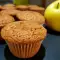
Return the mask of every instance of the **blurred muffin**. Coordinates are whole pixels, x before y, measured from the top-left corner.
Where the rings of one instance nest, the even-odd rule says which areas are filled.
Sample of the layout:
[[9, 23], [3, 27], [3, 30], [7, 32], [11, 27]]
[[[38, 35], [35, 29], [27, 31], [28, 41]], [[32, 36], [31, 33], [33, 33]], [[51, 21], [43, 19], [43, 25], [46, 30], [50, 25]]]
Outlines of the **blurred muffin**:
[[24, 11], [24, 10], [28, 10], [28, 6], [26, 5], [20, 5], [16, 6], [16, 9]]
[[15, 7], [15, 5], [10, 3], [4, 5], [2, 6], [9, 7]]
[[38, 12], [42, 14], [43, 16], [44, 14], [45, 9], [42, 7], [40, 7], [36, 5], [30, 5], [28, 6], [29, 10]]
[[40, 47], [42, 42], [46, 36], [46, 29], [44, 27], [37, 23], [34, 23], [26, 21], [16, 21], [18, 22], [14, 22], [7, 25], [3, 28], [1, 32], [1, 36], [4, 38], [7, 43], [12, 54], [17, 57], [22, 58], [29, 58], [34, 56], [38, 51]]
[[[0, 14], [0, 33], [1, 31], [1, 30], [5, 25], [14, 21], [14, 18], [11, 16], [5, 14], [4, 16], [4, 14]], [[1, 33], [0, 36], [0, 40], [3, 40], [1, 36]]]
[[2, 6], [0, 4], [0, 12], [2, 10]]
[[18, 13], [20, 13], [20, 11], [19, 10], [11, 9], [9, 10], [3, 10], [2, 9], [1, 14], [6, 14], [14, 16], [15, 15]]
[[13, 4], [7, 4], [3, 5], [3, 9], [2, 7], [3, 10], [9, 9], [12, 10], [10, 9], [15, 9], [15, 5]]
[[21, 13], [17, 13], [17, 15], [16, 15], [19, 20], [22, 21], [31, 21], [38, 22], [40, 24], [44, 24], [45, 23], [45, 19], [44, 18], [40, 13], [32, 11], [22, 11]]

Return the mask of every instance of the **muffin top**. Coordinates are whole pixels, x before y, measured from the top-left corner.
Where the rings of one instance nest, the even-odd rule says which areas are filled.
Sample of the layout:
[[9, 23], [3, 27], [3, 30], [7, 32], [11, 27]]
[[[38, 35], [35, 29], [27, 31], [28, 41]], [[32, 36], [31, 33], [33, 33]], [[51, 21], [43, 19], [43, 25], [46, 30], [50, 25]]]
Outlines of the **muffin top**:
[[7, 24], [14, 21], [14, 18], [13, 17], [6, 14], [0, 14], [0, 28], [1, 28]]
[[36, 42], [44, 39], [46, 35], [46, 29], [42, 26], [37, 23], [34, 23], [26, 21], [16, 21], [18, 22], [14, 22], [7, 25], [1, 30], [1, 34], [2, 38], [3, 38], [8, 41], [12, 42], [16, 42], [17, 44], [17, 42], [21, 43], [25, 43]]
[[41, 13], [43, 16], [44, 14], [45, 9], [42, 7], [35, 5], [29, 5], [28, 7], [30, 11], [35, 11]]
[[0, 10], [2, 10], [2, 6], [0, 4]]
[[26, 5], [19, 5], [15, 7], [18, 9], [21, 10], [28, 10], [28, 6]]
[[13, 4], [7, 4], [3, 5], [3, 8], [1, 9], [15, 9], [15, 5]]
[[42, 7], [40, 7], [36, 5], [30, 5], [28, 6], [30, 10], [40, 10], [41, 11], [42, 10], [46, 10]]
[[17, 13], [21, 13], [20, 12], [19, 10], [11, 9], [9, 10], [2, 10], [1, 13], [4, 14], [8, 14], [13, 16], [17, 14]]
[[24, 21], [32, 21], [37, 22], [41, 24], [44, 24], [45, 20], [45, 17], [44, 19], [43, 15], [40, 14], [40, 13], [32, 11], [22, 11], [21, 13], [17, 13], [17, 15], [16, 15], [19, 20]]

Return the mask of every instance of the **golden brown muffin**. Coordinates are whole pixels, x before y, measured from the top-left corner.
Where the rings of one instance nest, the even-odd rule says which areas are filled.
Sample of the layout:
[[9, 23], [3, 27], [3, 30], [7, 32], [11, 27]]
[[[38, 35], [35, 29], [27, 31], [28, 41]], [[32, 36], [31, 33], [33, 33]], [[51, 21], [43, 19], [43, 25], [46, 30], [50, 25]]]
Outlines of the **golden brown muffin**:
[[28, 10], [28, 6], [26, 5], [19, 5], [15, 7], [19, 10], [25, 11], [23, 10]]
[[25, 21], [32, 21], [37, 22], [41, 24], [44, 24], [45, 23], [45, 19], [40, 13], [32, 11], [22, 11], [21, 13], [17, 13], [17, 15], [16, 16], [20, 19], [18, 20]]
[[11, 9], [9, 10], [3, 10], [2, 9], [1, 14], [6, 14], [14, 16], [15, 15], [18, 13], [20, 13], [20, 11], [19, 10]]
[[3, 8], [1, 8], [5, 10], [6, 9], [11, 9], [9, 10], [14, 9], [15, 9], [15, 5], [13, 4], [7, 4], [3, 5]]
[[40, 47], [42, 42], [46, 36], [46, 32], [47, 32], [45, 28], [41, 25], [37, 23], [34, 23], [26, 21], [16, 21], [18, 22], [14, 22], [7, 25], [3, 28], [1, 32], [1, 36], [4, 38], [7, 43], [12, 54], [17, 57], [22, 58], [29, 58], [35, 55], [38, 51]]
[[14, 21], [14, 18], [13, 17], [6, 14], [1, 14], [0, 17], [0, 27], [2, 27], [9, 23]]
[[38, 12], [42, 14], [43, 16], [44, 14], [45, 9], [42, 7], [40, 7], [36, 5], [29, 5], [28, 8], [29, 6], [29, 10]]
[[[0, 33], [1, 31], [1, 30], [5, 25], [14, 21], [14, 18], [10, 16], [5, 14], [4, 16], [4, 14], [0, 14]], [[0, 36], [0, 40], [4, 40], [1, 38], [1, 33]]]

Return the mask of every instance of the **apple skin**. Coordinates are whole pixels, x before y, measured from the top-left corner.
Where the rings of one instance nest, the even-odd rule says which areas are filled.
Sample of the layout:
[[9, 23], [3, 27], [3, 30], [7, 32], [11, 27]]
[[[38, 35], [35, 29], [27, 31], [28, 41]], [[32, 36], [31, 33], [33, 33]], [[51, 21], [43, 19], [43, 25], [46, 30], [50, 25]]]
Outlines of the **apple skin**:
[[16, 5], [28, 5], [28, 0], [13, 0], [13, 3]]
[[[50, 28], [56, 31], [60, 32], [60, 1], [56, 1], [54, 2], [47, 7], [45, 11], [44, 15], [46, 19], [46, 25]], [[57, 4], [59, 3], [59, 5]], [[58, 8], [57, 6], [58, 5]]]

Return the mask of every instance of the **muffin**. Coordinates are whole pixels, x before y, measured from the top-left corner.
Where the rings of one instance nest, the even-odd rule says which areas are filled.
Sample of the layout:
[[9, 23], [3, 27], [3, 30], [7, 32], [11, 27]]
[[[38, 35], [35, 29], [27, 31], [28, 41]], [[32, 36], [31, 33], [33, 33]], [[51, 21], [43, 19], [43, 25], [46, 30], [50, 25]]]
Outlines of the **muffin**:
[[[0, 14], [0, 33], [1, 31], [1, 30], [5, 25], [14, 21], [14, 18], [11, 16], [5, 14], [4, 16], [4, 14]], [[1, 36], [1, 33], [0, 36], [0, 40], [3, 40]]]
[[19, 58], [28, 58], [32, 57], [38, 52], [42, 42], [46, 36], [46, 30], [43, 26], [38, 24], [39, 23], [34, 23], [26, 21], [16, 21], [18, 22], [14, 22], [7, 25], [1, 30], [1, 34], [2, 38], [4, 38], [7, 43], [11, 53], [15, 56]]
[[13, 4], [7, 4], [3, 5], [3, 9], [2, 7], [3, 10], [9, 9], [12, 10], [10, 9], [15, 9], [15, 5]]
[[7, 3], [9, 4], [4, 4], [4, 6], [14, 7], [15, 5], [11, 3]]
[[40, 7], [36, 5], [29, 5], [28, 8], [29, 6], [29, 10], [38, 12], [42, 14], [43, 16], [44, 14], [45, 9], [42, 7]]
[[19, 10], [11, 9], [9, 10], [3, 10], [2, 9], [1, 14], [6, 14], [14, 16], [15, 15], [18, 13], [20, 13], [20, 11]]
[[40, 24], [44, 24], [45, 23], [45, 19], [44, 16], [37, 12], [31, 11], [22, 11], [21, 13], [17, 13], [16, 15], [19, 20], [22, 21], [31, 21], [34, 22], [32, 21], [39, 23]]
[[24, 10], [28, 10], [28, 6], [26, 5], [20, 5], [16, 6], [16, 9], [24, 11]]
[[0, 12], [2, 10], [2, 6], [0, 4]]

